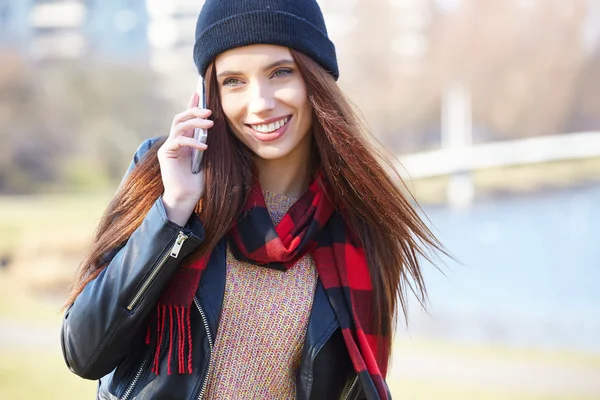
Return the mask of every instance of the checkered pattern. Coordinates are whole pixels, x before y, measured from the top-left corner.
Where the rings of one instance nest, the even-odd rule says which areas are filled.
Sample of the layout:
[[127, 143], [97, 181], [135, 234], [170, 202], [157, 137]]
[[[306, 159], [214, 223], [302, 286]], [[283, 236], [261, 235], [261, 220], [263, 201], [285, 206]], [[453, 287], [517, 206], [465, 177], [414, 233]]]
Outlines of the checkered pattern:
[[[318, 274], [339, 322], [348, 351], [365, 393], [368, 399], [388, 399], [384, 378], [386, 374], [388, 348], [378, 353], [379, 347], [386, 343], [373, 324], [372, 311], [373, 297], [371, 281], [364, 250], [357, 241], [339, 212], [337, 212], [327, 196], [323, 179], [319, 177], [314, 181], [306, 192], [290, 209], [280, 222], [274, 227], [268, 212], [260, 185], [256, 184], [243, 211], [228, 236], [231, 251], [237, 259], [265, 267], [285, 271], [293, 267], [300, 258], [310, 252], [317, 268]], [[152, 342], [151, 333], [156, 332], [157, 342], [154, 371], [158, 375], [160, 343], [165, 340], [178, 345], [179, 373], [191, 373], [191, 336], [188, 331], [189, 309], [201, 275], [208, 261], [206, 257], [188, 267], [180, 269], [162, 295], [158, 308], [159, 329], [149, 329], [148, 342]], [[177, 309], [183, 307], [188, 314], [176, 312], [178, 332], [169, 327], [168, 332], [163, 332], [166, 319], [165, 306]], [[384, 354], [385, 359], [377, 359], [377, 354]], [[180, 322], [179, 315], [186, 317]], [[169, 358], [169, 374], [171, 362]]]
[[[287, 270], [309, 251], [315, 262], [319, 276], [337, 316], [355, 370], [358, 374], [368, 399], [388, 399], [384, 379], [388, 359], [377, 360], [378, 348], [386, 341], [374, 330], [372, 314], [373, 294], [365, 253], [358, 243], [349, 237], [349, 228], [328, 199], [322, 179], [316, 179], [302, 197], [295, 203], [277, 226], [273, 227], [259, 184], [254, 187], [244, 211], [231, 231], [229, 239], [233, 254], [239, 259], [270, 268]], [[382, 353], [389, 354], [386, 348]]]

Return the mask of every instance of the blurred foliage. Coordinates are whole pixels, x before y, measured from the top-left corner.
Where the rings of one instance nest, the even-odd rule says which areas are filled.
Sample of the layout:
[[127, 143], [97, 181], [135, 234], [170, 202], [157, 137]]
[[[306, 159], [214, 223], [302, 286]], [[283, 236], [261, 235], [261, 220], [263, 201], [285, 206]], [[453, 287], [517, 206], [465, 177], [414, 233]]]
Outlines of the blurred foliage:
[[122, 176], [136, 147], [143, 138], [165, 134], [172, 114], [171, 105], [158, 94], [159, 78], [151, 71], [132, 66], [91, 64], [84, 61], [55, 63], [45, 66], [28, 63], [16, 53], [5, 53], [0, 55], [0, 121], [0, 192], [9, 194], [59, 190], [104, 189]]
[[428, 48], [422, 57], [404, 57], [393, 49], [393, 39], [419, 19], [402, 18], [409, 11], [401, 7], [402, 2], [359, 0], [354, 13], [361, 23], [340, 42], [341, 84], [363, 112], [374, 132], [396, 152], [405, 153], [439, 146], [440, 130], [440, 103], [445, 91], [452, 85], [458, 83], [470, 89], [473, 105], [474, 142], [483, 142], [589, 130], [600, 130], [600, 47], [589, 47], [584, 39], [591, 2], [584, 0], [554, 1], [528, 1], [462, 0], [458, 8], [451, 12], [433, 11], [424, 31]]

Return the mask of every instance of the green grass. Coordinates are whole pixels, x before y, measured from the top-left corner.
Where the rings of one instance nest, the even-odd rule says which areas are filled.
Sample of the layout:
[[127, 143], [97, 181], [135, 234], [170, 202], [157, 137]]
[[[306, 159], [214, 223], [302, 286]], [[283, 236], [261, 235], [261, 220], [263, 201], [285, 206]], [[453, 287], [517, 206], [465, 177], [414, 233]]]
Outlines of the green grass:
[[52, 349], [45, 351], [9, 351], [1, 350], [0, 375], [0, 399], [15, 400], [43, 399], [48, 400], [78, 400], [95, 398], [96, 382], [83, 380], [70, 372], [67, 368], [58, 349]]
[[596, 354], [590, 354], [566, 350], [557, 350], [551, 351], [538, 349], [520, 348], [510, 348], [487, 345], [448, 345], [447, 343], [430, 340], [416, 340], [400, 339], [395, 342], [395, 348], [396, 354], [402, 354], [403, 350], [414, 352], [419, 352], [425, 354], [433, 354], [459, 358], [468, 357], [471, 359], [484, 361], [486, 360], [518, 362], [533, 362], [548, 365], [556, 365], [578, 367], [584, 367], [598, 369], [600, 374], [600, 355]]
[[36, 248], [49, 249], [55, 244], [64, 244], [74, 240], [77, 244], [90, 237], [111, 197], [112, 193], [91, 193], [85, 194], [46, 195], [30, 196], [0, 196], [0, 252], [17, 252], [27, 249]]
[[[600, 158], [593, 158], [589, 159], [573, 160], [551, 162], [528, 165], [519, 165], [510, 167], [494, 168], [476, 171], [472, 175], [472, 181], [478, 196], [485, 196], [500, 193], [504, 194], [511, 193], [515, 194], [535, 192], [542, 188], [551, 189], [569, 188], [575, 185], [589, 183], [600, 183]], [[438, 176], [434, 177], [407, 182], [407, 186], [421, 204], [441, 204], [446, 202], [446, 190], [450, 180], [450, 176]]]
[[[66, 280], [72, 276], [86, 245], [91, 239], [95, 227], [112, 193], [82, 194], [0, 197], [0, 255], [6, 254], [14, 259], [6, 271], [0, 271], [0, 328], [3, 321], [28, 329], [41, 329], [41, 332], [57, 332], [62, 318], [61, 306], [67, 287]], [[97, 382], [83, 380], [69, 371], [63, 360], [58, 339], [56, 345], [50, 346], [14, 349], [0, 344], [0, 399], [14, 400], [45, 399], [49, 400], [94, 399]], [[54, 287], [57, 275], [62, 277], [58, 289]], [[58, 290], [61, 294], [44, 290]]]
[[450, 383], [440, 383], [424, 380], [408, 380], [395, 382], [388, 380], [388, 384], [392, 393], [394, 400], [491, 400], [598, 400], [598, 397], [547, 395], [538, 395], [530, 393], [523, 393], [507, 391], [502, 391], [478, 390], [457, 386]]
[[19, 323], [29, 323], [34, 322], [37, 324], [56, 324], [60, 322], [61, 317], [62, 297], [58, 296], [45, 298], [41, 297], [32, 290], [24, 283], [5, 273], [0, 273], [0, 322], [4, 320]]
[[56, 296], [65, 294], [74, 274], [91, 242], [95, 229], [113, 193], [97, 193], [32, 196], [0, 196], [0, 257], [7, 257], [11, 260], [6, 271], [0, 271], [5, 275], [10, 275], [19, 291], [27, 291], [42, 292]]
[[[550, 350], [514, 348], [486, 345], [473, 345], [418, 339], [399, 338], [394, 342], [392, 366], [387, 382], [396, 398], [418, 400], [440, 399], [523, 400], [585, 400], [600, 399], [600, 390], [598, 385], [594, 385], [595, 380], [594, 376], [600, 376], [600, 355], [563, 350]], [[573, 374], [583, 376], [583, 380], [574, 379]]]
[[[96, 382], [86, 381], [72, 374], [66, 367], [58, 349], [44, 352], [22, 351], [1, 351], [0, 376], [0, 399], [40, 399], [51, 400], [90, 399], [94, 398], [96, 387]], [[502, 392], [495, 390], [478, 390], [466, 387], [457, 386], [447, 382], [438, 382], [426, 380], [406, 379], [395, 380], [389, 379], [388, 383], [394, 399], [421, 400], [572, 400], [591, 400], [599, 397], [537, 395], [528, 393]]]

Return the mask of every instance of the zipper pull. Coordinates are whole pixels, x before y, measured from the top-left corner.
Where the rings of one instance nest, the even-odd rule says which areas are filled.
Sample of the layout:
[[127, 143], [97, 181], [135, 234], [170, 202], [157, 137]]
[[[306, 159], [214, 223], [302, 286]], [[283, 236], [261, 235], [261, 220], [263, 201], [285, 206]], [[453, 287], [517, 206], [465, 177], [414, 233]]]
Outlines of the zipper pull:
[[180, 231], [176, 240], [176, 241], [173, 246], [170, 253], [170, 257], [177, 258], [182, 247], [184, 242], [188, 239], [188, 236], [184, 234], [184, 233]]

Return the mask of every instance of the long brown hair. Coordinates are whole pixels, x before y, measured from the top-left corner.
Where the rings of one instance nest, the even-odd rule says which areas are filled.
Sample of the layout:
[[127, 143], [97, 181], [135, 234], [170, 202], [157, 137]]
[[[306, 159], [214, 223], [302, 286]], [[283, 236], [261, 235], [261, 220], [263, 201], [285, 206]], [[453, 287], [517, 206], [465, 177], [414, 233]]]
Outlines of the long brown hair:
[[[393, 179], [379, 162], [387, 162], [368, 140], [367, 132], [332, 76], [309, 57], [299, 52], [290, 50], [306, 83], [310, 103], [314, 112], [313, 125], [313, 150], [315, 158], [330, 186], [334, 204], [353, 228], [366, 251], [373, 288], [374, 302], [374, 324], [386, 340], [391, 341], [398, 303], [406, 316], [407, 294], [410, 289], [422, 304], [425, 300], [426, 292], [420, 265], [419, 256], [429, 259], [430, 250], [446, 251], [421, 219], [395, 180], [401, 181], [399, 174]], [[219, 91], [214, 64], [210, 64], [206, 73], [207, 100], [214, 122], [207, 143], [210, 149], [203, 155], [206, 187], [204, 198], [199, 202], [196, 210], [205, 228], [206, 235], [201, 247], [185, 262], [190, 262], [214, 248], [219, 240], [225, 235], [243, 206], [252, 184], [254, 167], [250, 151], [230, 132], [219, 101]], [[106, 266], [105, 254], [125, 243], [164, 190], [156, 152], [165, 138], [152, 147], [121, 186], [105, 212], [97, 230], [89, 253], [82, 263], [66, 304], [72, 304], [88, 283], [94, 279]], [[390, 354], [378, 354], [378, 360], [388, 360]]]

